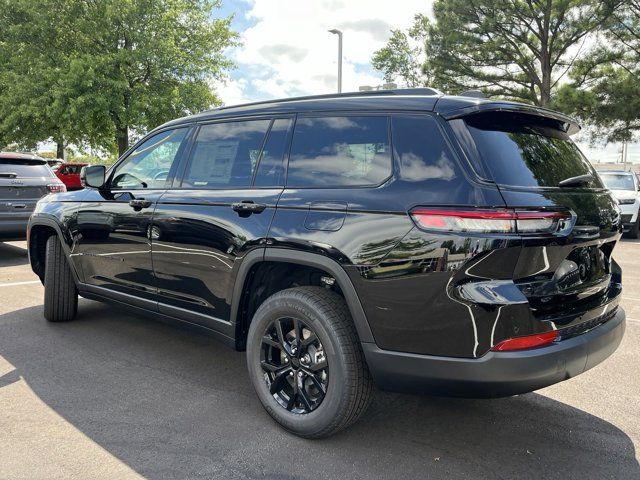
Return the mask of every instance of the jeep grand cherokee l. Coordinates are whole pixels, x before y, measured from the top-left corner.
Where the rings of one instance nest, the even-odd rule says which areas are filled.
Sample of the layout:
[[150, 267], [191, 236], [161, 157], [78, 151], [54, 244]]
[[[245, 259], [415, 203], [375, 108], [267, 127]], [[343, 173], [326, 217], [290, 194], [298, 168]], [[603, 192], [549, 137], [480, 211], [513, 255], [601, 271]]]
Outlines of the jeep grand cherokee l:
[[83, 172], [86, 190], [47, 197], [38, 204], [29, 224], [29, 251], [32, 268], [45, 284], [44, 315], [48, 321], [72, 320], [76, 315], [78, 295], [119, 305], [166, 320], [182, 321], [215, 335], [232, 348], [246, 351], [249, 376], [266, 411], [287, 430], [308, 438], [327, 436], [353, 423], [367, 408], [374, 383], [383, 389], [420, 391], [444, 395], [497, 397], [527, 392], [573, 377], [603, 361], [619, 346], [626, 323], [620, 306], [621, 272], [611, 254], [622, 232], [618, 206], [569, 136], [579, 128], [572, 119], [548, 110], [508, 102], [444, 95], [431, 89], [320, 96], [222, 108], [170, 122], [152, 131], [111, 167], [89, 166]]
[[49, 193], [62, 192], [66, 191], [64, 184], [55, 176], [48, 166], [46, 160], [35, 155], [26, 153], [0, 152], [0, 241], [11, 240], [24, 240], [29, 218], [38, 200]]

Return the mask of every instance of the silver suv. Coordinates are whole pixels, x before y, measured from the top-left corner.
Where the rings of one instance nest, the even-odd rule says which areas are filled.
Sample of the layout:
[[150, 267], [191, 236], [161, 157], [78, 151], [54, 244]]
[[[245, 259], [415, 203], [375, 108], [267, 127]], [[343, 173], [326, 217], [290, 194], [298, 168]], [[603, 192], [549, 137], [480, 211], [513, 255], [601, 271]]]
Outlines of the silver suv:
[[621, 217], [625, 234], [632, 238], [639, 238], [640, 232], [640, 182], [637, 175], [633, 172], [617, 171], [612, 170], [608, 171], [600, 171], [599, 174], [606, 187], [610, 190], [618, 202], [621, 213]]
[[66, 192], [66, 187], [55, 175], [49, 167], [46, 160], [33, 154], [8, 152], [0, 152], [0, 241], [11, 240], [21, 240], [25, 238], [28, 220], [38, 200], [49, 193]]

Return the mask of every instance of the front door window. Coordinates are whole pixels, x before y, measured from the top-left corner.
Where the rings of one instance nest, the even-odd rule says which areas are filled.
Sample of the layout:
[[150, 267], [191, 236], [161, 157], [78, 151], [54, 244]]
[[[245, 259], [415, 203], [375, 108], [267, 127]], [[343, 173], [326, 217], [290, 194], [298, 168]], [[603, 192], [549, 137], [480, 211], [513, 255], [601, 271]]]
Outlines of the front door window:
[[187, 128], [164, 131], [150, 138], [136, 148], [122, 163], [118, 165], [112, 177], [111, 184], [111, 189], [121, 189], [132, 190], [165, 188], [167, 180], [182, 141], [187, 133]]

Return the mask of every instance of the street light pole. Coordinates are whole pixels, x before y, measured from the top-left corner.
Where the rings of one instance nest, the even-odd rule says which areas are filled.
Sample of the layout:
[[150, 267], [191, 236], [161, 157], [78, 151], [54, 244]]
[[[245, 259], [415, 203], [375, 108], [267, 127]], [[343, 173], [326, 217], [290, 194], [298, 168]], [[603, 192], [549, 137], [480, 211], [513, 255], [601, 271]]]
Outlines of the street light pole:
[[338, 93], [342, 93], [342, 52], [343, 34], [341, 30], [335, 29], [328, 30], [330, 33], [338, 35]]

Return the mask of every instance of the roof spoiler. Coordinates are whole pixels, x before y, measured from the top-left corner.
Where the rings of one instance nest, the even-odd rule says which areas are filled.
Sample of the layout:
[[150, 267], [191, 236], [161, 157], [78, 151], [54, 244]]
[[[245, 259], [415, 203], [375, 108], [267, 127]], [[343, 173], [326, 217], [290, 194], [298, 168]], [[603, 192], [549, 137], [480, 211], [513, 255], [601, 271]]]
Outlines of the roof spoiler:
[[4, 163], [29, 164], [38, 165], [43, 164], [47, 164], [46, 159], [38, 158], [28, 158], [20, 157], [0, 156], [0, 163]]
[[506, 102], [486, 102], [444, 112], [441, 112], [441, 116], [447, 120], [451, 120], [485, 112], [508, 112], [519, 113], [547, 118], [555, 120], [559, 123], [559, 128], [570, 136], [580, 131], [581, 127], [577, 121], [571, 117], [565, 115], [548, 109], [525, 104]]

